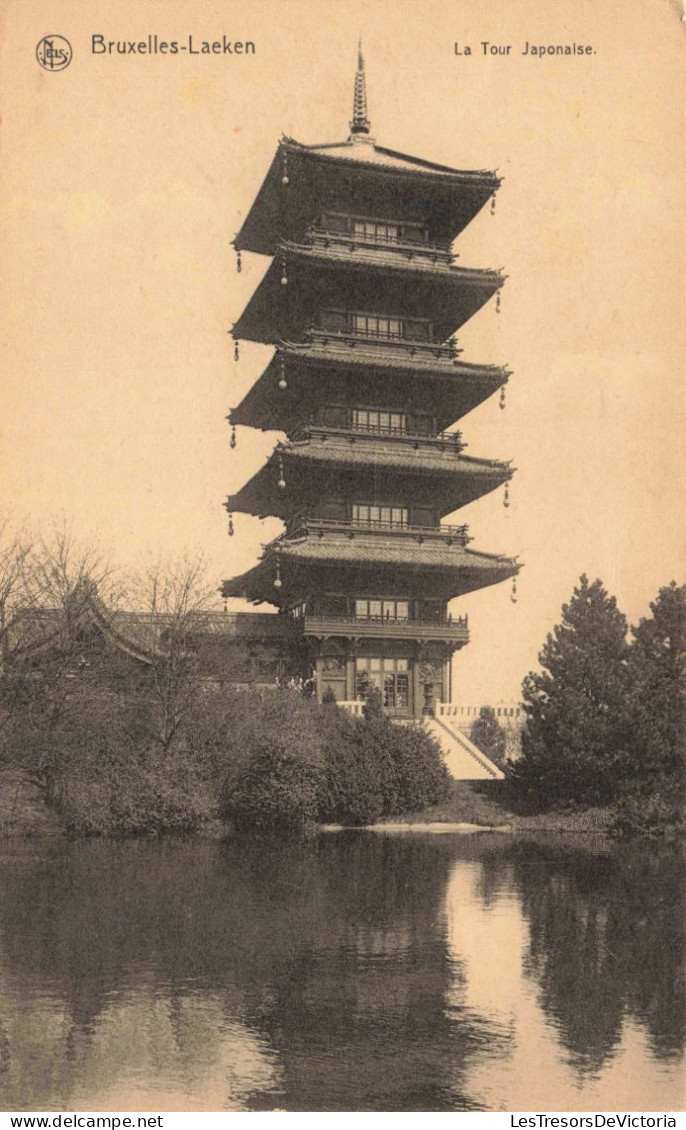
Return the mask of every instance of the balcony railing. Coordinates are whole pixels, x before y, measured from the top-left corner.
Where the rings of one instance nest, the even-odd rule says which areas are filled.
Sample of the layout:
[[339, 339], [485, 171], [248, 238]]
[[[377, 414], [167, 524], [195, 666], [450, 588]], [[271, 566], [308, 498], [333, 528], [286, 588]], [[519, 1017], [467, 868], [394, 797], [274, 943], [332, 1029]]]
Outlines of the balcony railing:
[[302, 628], [305, 635], [359, 635], [368, 638], [439, 639], [466, 644], [469, 639], [468, 620], [466, 616], [457, 618], [415, 619], [396, 619], [381, 616], [377, 617], [335, 616], [308, 613], [296, 621]]
[[438, 432], [433, 434], [413, 432], [402, 426], [386, 426], [378, 424], [350, 424], [346, 425], [330, 424], [314, 421], [302, 425], [289, 435], [291, 439], [296, 440], [307, 438], [313, 435], [339, 435], [353, 439], [357, 437], [364, 438], [374, 437], [385, 438], [393, 438], [412, 445], [416, 448], [422, 445], [427, 445], [440, 450], [449, 450], [458, 454], [468, 446], [462, 440], [462, 434], [459, 430]]
[[425, 540], [440, 540], [450, 544], [465, 545], [473, 539], [468, 534], [468, 525], [430, 527], [373, 519], [347, 519], [343, 520], [312, 517], [303, 517], [293, 521], [285, 532], [275, 539], [269, 546], [302, 534], [314, 533], [321, 536], [329, 532], [345, 533], [350, 537], [360, 534], [379, 531], [392, 536], [399, 536], [421, 542]]
[[416, 258], [436, 263], [451, 264], [457, 257], [445, 248], [424, 242], [403, 240], [393, 236], [381, 234], [341, 232], [323, 228], [311, 228], [307, 234], [307, 239], [315, 246], [341, 245], [354, 254], [355, 250], [368, 248], [374, 250], [381, 248], [397, 254], [409, 260]]
[[330, 342], [346, 344], [351, 348], [364, 344], [380, 346], [385, 354], [389, 351], [400, 352], [428, 360], [436, 359], [455, 360], [463, 351], [457, 348], [454, 342], [440, 343], [391, 335], [381, 335], [367, 331], [359, 330], [334, 331], [317, 327], [311, 327], [308, 333], [313, 343], [326, 344]]

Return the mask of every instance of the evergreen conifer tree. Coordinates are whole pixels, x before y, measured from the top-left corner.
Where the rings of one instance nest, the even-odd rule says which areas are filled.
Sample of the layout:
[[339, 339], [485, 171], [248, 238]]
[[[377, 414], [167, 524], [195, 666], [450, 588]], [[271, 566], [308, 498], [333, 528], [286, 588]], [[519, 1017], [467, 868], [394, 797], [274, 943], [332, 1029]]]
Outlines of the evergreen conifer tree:
[[522, 736], [522, 758], [515, 764], [515, 778], [542, 804], [573, 802], [602, 803], [611, 799], [626, 763], [627, 718], [628, 714], [627, 623], [614, 598], [609, 596], [599, 579], [590, 583], [583, 574], [569, 603], [562, 607], [562, 620], [549, 635], [539, 657], [542, 671], [528, 673], [522, 686], [526, 721]]
[[631, 693], [631, 742], [634, 754], [632, 776], [646, 780], [675, 776], [680, 778], [684, 770], [686, 727], [686, 585], [678, 587], [673, 581], [669, 586], [661, 588], [655, 602], [650, 605], [652, 615], [642, 619], [632, 632], [634, 638], [629, 653], [629, 670]]

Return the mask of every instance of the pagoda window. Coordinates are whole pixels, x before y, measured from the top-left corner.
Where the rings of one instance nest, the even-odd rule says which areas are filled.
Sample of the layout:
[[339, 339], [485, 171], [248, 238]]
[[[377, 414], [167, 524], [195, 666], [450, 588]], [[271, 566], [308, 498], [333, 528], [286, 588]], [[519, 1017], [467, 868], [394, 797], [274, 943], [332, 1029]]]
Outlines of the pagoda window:
[[352, 427], [374, 432], [385, 432], [398, 433], [407, 431], [407, 415], [403, 413], [381, 410], [354, 409], [352, 413]]
[[334, 234], [343, 234], [366, 242], [407, 243], [425, 244], [428, 240], [428, 228], [421, 223], [376, 217], [353, 216], [337, 213], [326, 213], [321, 218], [320, 225], [322, 230]]
[[352, 225], [353, 234], [363, 239], [368, 240], [391, 242], [398, 242], [400, 238], [400, 227], [397, 223], [379, 222], [368, 220], [358, 220], [354, 219]]
[[356, 698], [363, 699], [371, 685], [381, 691], [383, 706], [387, 708], [406, 708], [409, 703], [409, 663], [408, 659], [381, 657], [372, 657], [356, 659]]
[[402, 507], [374, 504], [352, 504], [352, 518], [353, 522], [370, 526], [403, 527], [408, 525], [409, 512], [407, 507]]
[[404, 337], [402, 319], [380, 315], [357, 313], [352, 314], [352, 328], [355, 333], [378, 338], [396, 339]]
[[355, 619], [382, 621], [407, 622], [409, 618], [409, 600], [384, 599], [376, 598], [357, 598], [355, 602]]
[[341, 334], [349, 333], [381, 340], [405, 340], [429, 342], [433, 340], [432, 324], [426, 319], [408, 319], [390, 315], [359, 311], [349, 312], [342, 310], [320, 310], [316, 319], [316, 326], [325, 332]]

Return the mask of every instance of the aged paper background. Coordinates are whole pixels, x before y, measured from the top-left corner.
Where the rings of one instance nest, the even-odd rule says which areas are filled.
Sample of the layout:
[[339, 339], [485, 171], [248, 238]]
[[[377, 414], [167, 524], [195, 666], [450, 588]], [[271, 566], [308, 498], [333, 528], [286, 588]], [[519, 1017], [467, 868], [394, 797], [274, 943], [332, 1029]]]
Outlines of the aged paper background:
[[[683, 22], [670, 0], [423, 0], [246, 0], [242, 3], [180, 0], [2, 0], [1, 99], [3, 336], [2, 507], [40, 527], [64, 513], [80, 536], [98, 539], [126, 566], [145, 553], [178, 554], [188, 546], [204, 549], [219, 580], [248, 568], [281, 524], [237, 516], [237, 536], [228, 540], [222, 500], [258, 468], [276, 438], [240, 430], [238, 448], [231, 453], [225, 416], [266, 365], [271, 350], [247, 344], [235, 366], [227, 333], [267, 266], [248, 254], [239, 276], [230, 244], [264, 176], [281, 131], [309, 144], [343, 139], [348, 131], [358, 33], [363, 37], [373, 135], [385, 146], [456, 167], [498, 169], [505, 177], [494, 218], [483, 212], [458, 241], [462, 264], [504, 267], [509, 276], [499, 317], [490, 302], [459, 335], [466, 359], [508, 364], [514, 370], [505, 413], [491, 400], [461, 422], [470, 453], [515, 460], [511, 509], [504, 511], [500, 491], [461, 511], [480, 548], [520, 555], [525, 564], [515, 606], [507, 584], [473, 594], [453, 606], [470, 614], [472, 643], [455, 661], [456, 699], [476, 703], [514, 696], [581, 571], [601, 578], [633, 622], [645, 613], [659, 586], [683, 575], [683, 196]], [[255, 56], [94, 56], [89, 49], [93, 33], [109, 39], [250, 39], [257, 45]], [[39, 38], [56, 32], [70, 39], [75, 57], [65, 72], [46, 73], [34, 58]], [[520, 54], [525, 42], [592, 44], [592, 56], [537, 59]], [[513, 45], [509, 56], [483, 57], [480, 41]], [[472, 45], [472, 57], [455, 55], [454, 42]], [[125, 1094], [109, 1098], [122, 1110]]]
[[[221, 501], [257, 468], [276, 438], [241, 430], [237, 451], [229, 451], [225, 411], [240, 399], [271, 355], [267, 348], [247, 344], [236, 367], [227, 333], [267, 265], [248, 254], [238, 276], [230, 243], [253, 199], [282, 131], [304, 142], [334, 141], [347, 136], [358, 33], [364, 40], [372, 132], [383, 145], [456, 167], [498, 169], [505, 178], [493, 219], [484, 211], [457, 242], [462, 264], [504, 267], [509, 274], [500, 317], [490, 302], [459, 335], [466, 359], [509, 364], [514, 371], [505, 413], [494, 398], [461, 422], [470, 453], [513, 459], [518, 468], [508, 512], [499, 491], [460, 512], [479, 548], [520, 555], [525, 564], [516, 607], [506, 584], [473, 594], [453, 606], [470, 614], [473, 642], [455, 661], [456, 698], [464, 702], [512, 697], [581, 571], [600, 576], [634, 622], [660, 587], [680, 574], [683, 475], [680, 468], [683, 271], [683, 23], [669, 0], [500, 1], [312, 0], [227, 2], [4, 0], [2, 8], [2, 267], [5, 326], [3, 335], [2, 506], [41, 525], [64, 512], [78, 533], [102, 541], [125, 566], [147, 551], [175, 555], [190, 545], [206, 550], [218, 581], [250, 566], [281, 524], [237, 516], [237, 537], [229, 541]], [[250, 39], [257, 45], [255, 56], [95, 56], [89, 51], [93, 33], [109, 39], [188, 38]], [[65, 35], [75, 50], [69, 69], [49, 74], [35, 60], [35, 44], [45, 33]], [[525, 42], [591, 44], [592, 56], [535, 59], [521, 54]], [[513, 45], [509, 56], [483, 57], [480, 41]], [[454, 42], [472, 44], [472, 57], [456, 56]]]

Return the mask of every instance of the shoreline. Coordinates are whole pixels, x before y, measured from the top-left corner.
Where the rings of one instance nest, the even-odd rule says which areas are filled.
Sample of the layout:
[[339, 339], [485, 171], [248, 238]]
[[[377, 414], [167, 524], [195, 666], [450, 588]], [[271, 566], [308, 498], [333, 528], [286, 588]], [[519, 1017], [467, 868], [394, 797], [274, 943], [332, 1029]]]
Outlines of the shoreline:
[[[497, 796], [502, 790], [500, 782], [489, 783], [490, 787], [474, 782], [454, 781], [447, 799], [439, 805], [379, 820], [367, 825], [322, 824], [315, 827], [318, 833], [363, 831], [377, 834], [480, 835], [486, 833], [516, 838], [526, 835], [549, 834], [611, 840], [618, 839], [612, 832], [614, 812], [611, 807], [555, 810], [530, 814], [517, 813]], [[0, 840], [55, 839], [123, 839], [162, 838], [155, 831], [123, 837], [72, 837], [62, 826], [58, 816], [47, 804], [40, 789], [17, 770], [0, 769]], [[218, 840], [235, 836], [231, 826], [218, 818], [206, 821], [196, 828], [167, 834]], [[666, 835], [665, 839], [680, 839]]]

